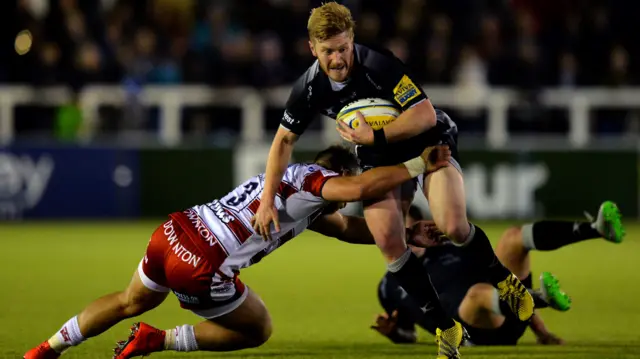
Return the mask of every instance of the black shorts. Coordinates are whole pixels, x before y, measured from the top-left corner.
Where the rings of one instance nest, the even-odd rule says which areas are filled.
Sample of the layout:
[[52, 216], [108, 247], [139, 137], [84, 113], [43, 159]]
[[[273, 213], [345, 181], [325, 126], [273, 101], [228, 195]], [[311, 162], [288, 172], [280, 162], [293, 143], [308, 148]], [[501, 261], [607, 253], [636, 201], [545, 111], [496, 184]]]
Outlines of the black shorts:
[[446, 144], [450, 147], [453, 159], [459, 162], [457, 144], [458, 131], [457, 126], [445, 112], [436, 109], [436, 114], [437, 122], [435, 127], [418, 135], [403, 141], [388, 144], [384, 147], [356, 146], [356, 152], [362, 169], [366, 170], [374, 167], [394, 165], [407, 161], [420, 155], [426, 147], [441, 144]]

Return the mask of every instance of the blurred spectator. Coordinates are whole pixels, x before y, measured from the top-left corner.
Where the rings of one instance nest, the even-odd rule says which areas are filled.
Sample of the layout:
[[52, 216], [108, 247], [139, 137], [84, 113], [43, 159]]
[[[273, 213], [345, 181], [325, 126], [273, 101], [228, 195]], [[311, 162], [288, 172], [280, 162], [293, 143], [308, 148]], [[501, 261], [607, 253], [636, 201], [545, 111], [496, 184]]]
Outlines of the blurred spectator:
[[[37, 52], [33, 58], [39, 69], [34, 76], [33, 67], [0, 61], [0, 78], [44, 85], [73, 81], [104, 82], [134, 81], [140, 85], [148, 83], [171, 84], [183, 82], [204, 82], [216, 85], [236, 85], [277, 86], [292, 80], [312, 62], [307, 43], [306, 22], [310, 9], [320, 2], [308, 0], [196, 0], [149, 0], [132, 2], [124, 0], [61, 0], [52, 2], [19, 0], [16, 16], [20, 23], [34, 34]], [[631, 54], [640, 53], [640, 47], [625, 30], [634, 28], [631, 6], [601, 2], [578, 9], [565, 0], [525, 0], [474, 2], [461, 0], [453, 3], [442, 0], [404, 0], [395, 2], [351, 0], [347, 2], [356, 17], [356, 41], [387, 47], [408, 63], [420, 81], [437, 84], [456, 82], [453, 65], [468, 62], [470, 53], [477, 54], [470, 58], [484, 63], [488, 84], [518, 86], [528, 90], [547, 84], [576, 85], [633, 82], [637, 68], [623, 64]], [[624, 55], [614, 48], [614, 40], [627, 47]], [[461, 15], [460, 8], [469, 10]], [[9, 67], [17, 71], [6, 72]]]
[[559, 68], [558, 81], [557, 85], [561, 87], [574, 87], [578, 86], [578, 76], [579, 71], [577, 62], [576, 58], [574, 54], [570, 52], [564, 52], [560, 57], [559, 64]]
[[262, 87], [276, 86], [286, 84], [288, 81], [286, 65], [283, 62], [283, 47], [279, 38], [274, 34], [264, 34], [258, 41], [257, 56], [259, 60], [255, 64], [252, 82], [257, 86]]
[[[127, 100], [123, 115], [114, 115], [120, 127], [135, 130], [154, 122], [154, 116], [147, 113], [138, 96], [144, 85], [192, 83], [226, 86], [246, 85], [264, 87], [288, 85], [314, 61], [309, 49], [306, 24], [310, 9], [321, 4], [319, 0], [12, 0], [15, 4], [11, 40], [21, 31], [28, 30], [32, 37], [32, 46], [20, 56], [11, 48], [9, 55], [0, 57], [0, 83], [28, 83], [38, 86], [69, 85], [77, 89], [89, 84], [123, 84]], [[542, 86], [625, 86], [637, 84], [640, 68], [631, 61], [640, 55], [640, 46], [636, 39], [638, 24], [632, 2], [579, 2], [581, 6], [570, 0], [449, 1], [445, 0], [343, 0], [352, 9], [356, 22], [356, 42], [386, 47], [406, 63], [418, 81], [430, 85], [457, 85], [465, 89], [465, 95], [480, 98], [486, 86], [507, 86], [521, 89], [527, 103], [535, 106], [535, 95]], [[206, 130], [205, 121], [198, 118], [199, 128]]]
[[607, 85], [615, 87], [629, 85], [632, 83], [629, 72], [629, 57], [628, 53], [624, 47], [617, 45], [611, 50], [610, 57], [609, 68], [604, 83]]

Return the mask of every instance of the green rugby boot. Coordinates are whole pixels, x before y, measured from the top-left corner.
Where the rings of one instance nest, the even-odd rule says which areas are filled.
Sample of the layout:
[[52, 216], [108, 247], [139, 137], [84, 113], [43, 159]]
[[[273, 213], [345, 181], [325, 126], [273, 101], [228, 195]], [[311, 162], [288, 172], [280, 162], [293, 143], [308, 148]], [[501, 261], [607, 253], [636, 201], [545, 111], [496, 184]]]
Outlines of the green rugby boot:
[[600, 206], [597, 217], [594, 219], [589, 213], [585, 212], [585, 216], [592, 222], [595, 229], [601, 234], [603, 238], [611, 242], [616, 243], [622, 242], [626, 233], [622, 221], [622, 217], [618, 207], [613, 201], [605, 201]]
[[548, 272], [543, 272], [540, 276], [540, 289], [546, 301], [550, 307], [559, 311], [568, 311], [571, 307], [572, 302], [570, 297], [563, 291], [560, 289], [559, 282], [554, 275]]

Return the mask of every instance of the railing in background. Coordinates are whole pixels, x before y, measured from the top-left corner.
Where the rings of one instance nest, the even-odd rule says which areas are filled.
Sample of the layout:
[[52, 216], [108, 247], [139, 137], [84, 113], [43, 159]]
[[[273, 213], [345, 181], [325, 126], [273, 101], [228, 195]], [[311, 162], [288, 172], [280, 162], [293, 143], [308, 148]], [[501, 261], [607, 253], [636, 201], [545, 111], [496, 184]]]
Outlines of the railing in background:
[[[139, 94], [142, 104], [160, 107], [160, 140], [168, 146], [179, 144], [182, 136], [181, 123], [181, 110], [183, 106], [214, 105], [240, 108], [242, 114], [241, 138], [245, 141], [265, 141], [265, 110], [267, 106], [283, 107], [289, 95], [290, 87], [282, 87], [266, 90], [244, 87], [228, 89], [218, 89], [205, 86], [148, 86]], [[563, 108], [569, 111], [569, 142], [572, 148], [584, 148], [590, 142], [590, 110], [598, 108], [640, 109], [640, 88], [598, 88], [558, 89], [549, 88], [540, 93], [540, 105], [549, 108]], [[488, 125], [486, 135], [487, 145], [492, 148], [503, 148], [510, 139], [507, 123], [508, 109], [518, 103], [518, 93], [512, 89], [492, 88], [487, 90], [451, 87], [425, 87], [425, 91], [436, 105], [460, 109], [486, 109], [488, 114]], [[12, 142], [15, 128], [13, 110], [15, 106], [36, 103], [51, 105], [61, 104], [71, 97], [66, 87], [36, 88], [25, 86], [0, 86], [0, 143], [5, 144]], [[80, 93], [79, 99], [87, 124], [82, 136], [84, 140], [91, 140], [95, 132], [98, 107], [105, 105], [122, 105], [126, 100], [126, 90], [119, 86], [88, 86]], [[333, 126], [325, 124], [322, 131], [323, 138], [332, 139], [336, 136]]]

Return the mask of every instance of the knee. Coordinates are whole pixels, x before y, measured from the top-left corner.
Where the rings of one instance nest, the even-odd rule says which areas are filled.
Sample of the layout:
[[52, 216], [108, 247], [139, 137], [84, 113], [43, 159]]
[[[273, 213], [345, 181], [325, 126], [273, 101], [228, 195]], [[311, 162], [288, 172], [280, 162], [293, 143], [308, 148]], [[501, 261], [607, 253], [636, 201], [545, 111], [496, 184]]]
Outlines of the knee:
[[387, 257], [394, 260], [399, 258], [406, 252], [407, 248], [406, 243], [396, 233], [396, 238], [389, 236], [377, 242], [379, 250]]
[[120, 302], [120, 307], [121, 311], [125, 316], [130, 317], [134, 317], [142, 314], [152, 308], [153, 306], [148, 299], [143, 296], [134, 294], [128, 292], [124, 292], [119, 296]]
[[461, 319], [468, 324], [475, 327], [489, 329], [498, 327], [504, 322], [504, 317], [500, 315], [496, 314], [494, 306], [494, 298], [495, 288], [488, 284], [480, 283], [470, 287], [458, 309], [458, 313]]
[[476, 304], [479, 307], [490, 307], [484, 304], [490, 304], [492, 299], [493, 292], [496, 291], [494, 287], [488, 284], [482, 283], [478, 283], [469, 288], [466, 294], [465, 299]]
[[270, 316], [267, 315], [261, 323], [248, 330], [246, 334], [248, 348], [253, 348], [261, 346], [269, 340], [272, 334], [273, 330]]
[[447, 237], [456, 243], [462, 244], [467, 240], [470, 232], [470, 225], [466, 219], [467, 218], [452, 218], [450, 219], [446, 219], [442, 225], [438, 224], [438, 228], [439, 228], [444, 232]]
[[499, 243], [510, 244], [510, 245], [518, 242], [522, 243], [521, 237], [522, 231], [521, 227], [517, 226], [513, 226], [513, 227], [508, 228], [503, 234], [499, 242]]
[[512, 253], [512, 252], [516, 251], [520, 252], [523, 248], [522, 233], [522, 228], [518, 226], [514, 226], [509, 228], [505, 231], [500, 239], [497, 244], [496, 252]]

